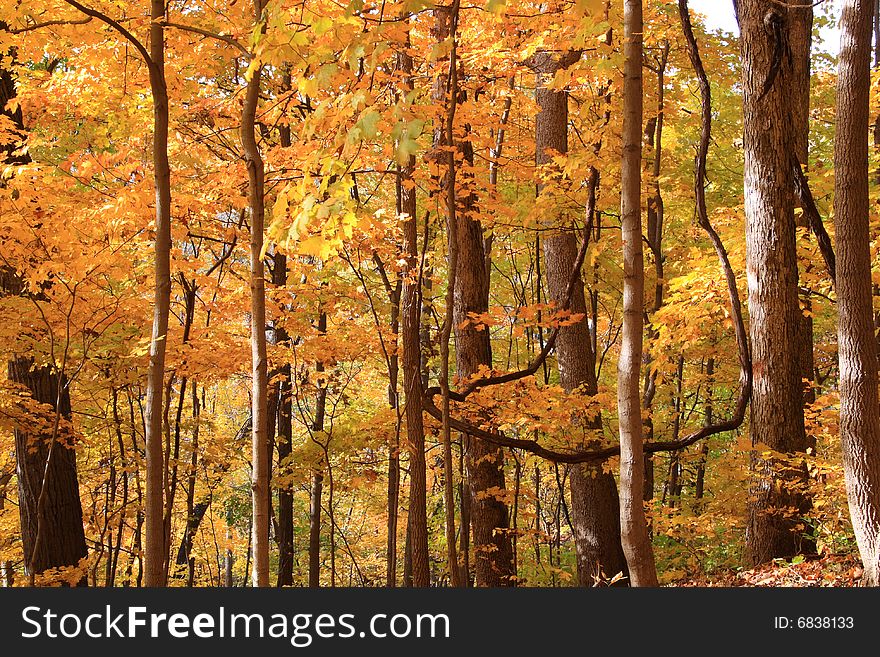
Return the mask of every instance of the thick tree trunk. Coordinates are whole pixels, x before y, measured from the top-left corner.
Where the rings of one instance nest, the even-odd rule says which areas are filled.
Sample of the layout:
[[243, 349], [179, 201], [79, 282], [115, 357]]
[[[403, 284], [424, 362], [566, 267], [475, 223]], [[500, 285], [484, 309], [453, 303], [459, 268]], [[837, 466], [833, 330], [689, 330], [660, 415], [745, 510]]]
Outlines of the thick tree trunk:
[[837, 94], [837, 124], [834, 158], [836, 176], [834, 207], [837, 250], [837, 291], [840, 388], [840, 432], [847, 492], [852, 523], [864, 567], [864, 583], [873, 586], [880, 586], [880, 421], [877, 390], [877, 353], [873, 334], [867, 144], [870, 80], [869, 67], [873, 0], [846, 0], [842, 3], [841, 36]]
[[803, 494], [807, 481], [805, 465], [797, 453], [806, 450], [800, 369], [798, 281], [790, 156], [793, 148], [791, 83], [790, 34], [787, 10], [759, 0], [739, 0], [739, 13], [743, 67], [746, 241], [754, 389], [752, 393], [750, 431], [753, 446], [764, 445], [788, 457], [763, 459], [754, 451], [751, 458], [753, 477], [749, 494], [745, 560], [751, 565], [797, 554], [801, 549], [803, 526], [800, 516], [810, 508], [809, 498]]
[[[592, 586], [599, 579], [612, 577], [621, 572], [626, 576], [627, 568], [620, 541], [619, 509], [617, 487], [613, 475], [596, 466], [577, 464], [570, 469], [570, 486], [578, 578], [580, 586]], [[542, 52], [534, 58], [533, 66], [537, 75], [536, 96], [540, 111], [536, 118], [536, 164], [540, 167], [552, 162], [553, 154], [565, 154], [568, 150], [568, 95], [566, 91], [546, 89], [546, 85], [558, 69], [573, 64], [577, 59], [576, 52], [558, 57]], [[569, 393], [578, 388], [586, 395], [597, 395], [598, 387], [595, 372], [596, 360], [586, 319], [575, 324], [561, 328], [556, 341], [556, 353], [561, 386]], [[548, 235], [543, 242], [548, 297], [558, 306], [564, 304], [569, 281], [576, 264], [578, 245], [574, 230], [565, 225], [559, 233]], [[586, 315], [586, 302], [583, 283], [578, 277], [569, 303], [569, 311]], [[589, 430], [601, 429], [601, 416], [592, 420], [573, 418], [574, 422]], [[598, 183], [598, 173], [592, 173], [590, 194], [594, 197]], [[570, 218], [563, 218], [563, 224], [570, 223]], [[539, 195], [545, 186], [539, 185]], [[588, 441], [581, 447], [589, 447]]]
[[658, 582], [643, 502], [644, 492], [644, 461], [640, 387], [644, 320], [644, 270], [641, 219], [641, 160], [643, 103], [642, 90], [643, 22], [641, 0], [624, 0], [624, 35], [623, 138], [621, 168], [621, 220], [624, 274], [623, 325], [621, 332], [621, 347], [618, 365], [618, 401], [620, 441], [620, 514], [622, 547], [628, 564], [630, 581], [633, 586], [656, 586]]

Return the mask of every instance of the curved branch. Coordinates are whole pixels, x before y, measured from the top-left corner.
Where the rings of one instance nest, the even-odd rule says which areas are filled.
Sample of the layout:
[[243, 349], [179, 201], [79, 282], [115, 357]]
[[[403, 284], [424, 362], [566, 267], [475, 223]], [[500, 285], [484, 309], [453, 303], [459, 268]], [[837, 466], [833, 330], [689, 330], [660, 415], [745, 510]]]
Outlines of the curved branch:
[[[562, 326], [558, 325], [553, 330], [549, 336], [543, 348], [527, 367], [521, 370], [475, 380], [457, 392], [450, 391], [450, 399], [457, 401], [464, 401], [470, 394], [479, 389], [512, 382], [534, 375], [542, 365], [554, 347]], [[564, 301], [559, 310], [565, 311], [569, 308], [577, 280], [580, 278], [582, 266], [585, 259], [592, 231], [595, 208], [595, 192], [599, 183], [599, 172], [594, 168], [590, 169], [588, 202], [586, 210], [587, 221], [584, 227], [582, 241], [564, 295]], [[425, 397], [441, 394], [440, 388], [435, 386], [425, 390]]]
[[711, 89], [694, 34], [690, 18], [687, 0], [678, 0], [679, 10], [688, 53], [699, 82], [701, 94], [701, 137], [695, 165], [695, 193], [699, 224], [708, 234], [715, 249], [725, 276], [728, 289], [731, 315], [734, 325], [740, 365], [740, 386], [734, 416], [728, 421], [709, 426], [697, 433], [705, 432], [705, 436], [738, 428], [743, 422], [748, 401], [751, 395], [753, 379], [750, 348], [744, 322], [735, 276], [725, 248], [719, 236], [710, 223], [707, 210], [705, 190], [706, 182], [706, 165], [711, 134]]
[[205, 29], [193, 26], [163, 20], [159, 23], [164, 27], [171, 27], [179, 30], [196, 34], [209, 38], [215, 39], [225, 43], [235, 48], [242, 53], [245, 58], [249, 59], [253, 57], [252, 53], [246, 49], [243, 45], [234, 38], [228, 35], [218, 34]]
[[[705, 194], [706, 164], [711, 134], [711, 90], [699, 52], [690, 20], [687, 0], [679, 0], [679, 8], [689, 56], [700, 83], [702, 128], [698, 154], [695, 164], [695, 193], [699, 225], [708, 233], [718, 256], [726, 280], [740, 363], [740, 384], [734, 413], [730, 419], [704, 427], [678, 440], [648, 443], [643, 446], [646, 453], [680, 450], [710, 436], [739, 428], [744, 420], [752, 388], [751, 353], [742, 313], [735, 276], [723, 243], [709, 221]], [[535, 440], [511, 438], [498, 431], [489, 431], [470, 422], [449, 417], [449, 425], [456, 430], [497, 445], [522, 449], [548, 460], [559, 463], [575, 463], [600, 462], [621, 454], [619, 445], [587, 450], [563, 452], [546, 448]], [[474, 382], [460, 393], [449, 396], [456, 401], [464, 401], [468, 394], [479, 387], [523, 378], [530, 369], [533, 374], [540, 365], [541, 360], [535, 360], [538, 364], [522, 371]], [[422, 401], [424, 410], [437, 419], [442, 420], [444, 415], [433, 402], [433, 395], [440, 394], [438, 389], [430, 388]], [[569, 299], [586, 251], [588, 234], [582, 246], [566, 295]], [[550, 340], [556, 341], [558, 326]], [[546, 348], [538, 358], [546, 357]]]
[[809, 228], [816, 238], [824, 261], [833, 285], [836, 278], [836, 258], [830, 237], [826, 230], [800, 162], [796, 156], [792, 154], [792, 165], [795, 190], [804, 213], [809, 222]]
[[65, 0], [63, 1], [90, 17], [95, 18], [106, 24], [115, 30], [131, 43], [139, 53], [150, 68], [154, 68], [154, 63], [149, 53], [144, 45], [129, 31], [117, 21], [99, 11], [93, 9], [81, 4], [75, 0]]
[[80, 25], [85, 24], [91, 21], [93, 17], [88, 15], [86, 18], [75, 20], [51, 20], [40, 23], [36, 23], [20, 28], [9, 28], [5, 30], [12, 34], [20, 34], [48, 27], [66, 25]]

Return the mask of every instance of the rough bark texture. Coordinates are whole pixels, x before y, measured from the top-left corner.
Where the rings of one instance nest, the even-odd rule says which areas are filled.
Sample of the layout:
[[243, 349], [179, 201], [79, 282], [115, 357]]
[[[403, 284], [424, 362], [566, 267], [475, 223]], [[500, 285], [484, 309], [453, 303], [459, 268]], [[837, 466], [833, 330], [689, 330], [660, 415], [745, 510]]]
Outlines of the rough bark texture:
[[840, 379], [840, 432], [847, 492], [852, 523], [864, 566], [864, 582], [872, 586], [880, 586], [880, 418], [878, 412], [876, 349], [873, 332], [867, 148], [870, 79], [869, 70], [873, 0], [844, 0], [841, 22], [841, 40], [837, 94], [837, 125], [834, 159], [836, 175], [834, 209], [837, 247], [838, 350]]
[[806, 450], [800, 368], [798, 282], [790, 157], [793, 149], [792, 122], [790, 35], [787, 12], [776, 5], [756, 0], [742, 0], [737, 4], [742, 47], [745, 167], [744, 184], [750, 323], [754, 385], [751, 407], [750, 432], [753, 445], [765, 445], [788, 458], [761, 458], [757, 449], [752, 455], [753, 476], [749, 493], [745, 561], [752, 565], [799, 553], [804, 528], [799, 515], [809, 510], [809, 498], [804, 494], [807, 473], [801, 458], [794, 454]]
[[644, 460], [640, 386], [644, 320], [644, 271], [641, 218], [641, 165], [643, 102], [642, 91], [643, 25], [641, 0], [624, 0], [624, 75], [623, 98], [624, 108], [621, 171], [621, 219], [624, 274], [623, 305], [623, 322], [618, 370], [618, 402], [620, 441], [620, 516], [622, 545], [628, 566], [632, 586], [656, 586], [658, 582], [643, 503], [644, 489]]
[[[69, 392], [63, 382], [60, 396], [58, 374], [48, 367], [33, 367], [33, 362], [27, 358], [17, 358], [9, 363], [8, 374], [10, 381], [24, 385], [36, 402], [49, 405], [53, 414], [58, 413], [61, 419], [48, 467], [46, 467], [53, 436], [51, 432], [30, 433], [23, 427], [14, 430], [22, 545], [25, 557], [25, 569], [28, 574], [38, 574], [50, 568], [76, 565], [87, 553], [84, 532], [72, 431], [69, 424], [71, 409]], [[85, 572], [79, 585], [86, 585]], [[38, 531], [40, 537], [35, 554]], [[44, 499], [39, 503], [42, 492]]]
[[[415, 186], [402, 184], [401, 210], [403, 215], [405, 274], [401, 297], [401, 327], [402, 365], [404, 380], [407, 449], [409, 453], [410, 485], [406, 559], [405, 568], [410, 567], [411, 579], [405, 571], [405, 584], [417, 587], [427, 587], [430, 583], [427, 524], [425, 443], [422, 402], [421, 357], [420, 327], [421, 321], [421, 303], [418, 255], [419, 250]], [[407, 52], [401, 51], [398, 55], [398, 67], [404, 74], [404, 90], [412, 90], [413, 60]], [[411, 156], [400, 172], [402, 181], [412, 181], [416, 158]]]
[[[627, 568], [620, 541], [619, 503], [616, 483], [612, 473], [604, 471], [601, 465], [574, 464], [570, 470], [570, 492], [577, 563], [578, 583], [582, 586], [591, 586], [600, 578], [609, 578], [621, 572], [626, 576]], [[536, 96], [540, 111], [536, 118], [536, 162], [538, 166], [547, 165], [555, 154], [563, 154], [568, 152], [568, 95], [566, 91], [550, 90], [545, 86], [560, 67], [572, 64], [577, 59], [573, 54], [558, 58], [548, 53], [540, 53], [533, 59], [537, 77]], [[596, 360], [588, 324], [583, 279], [577, 278], [569, 304], [570, 312], [584, 315], [584, 320], [560, 329], [556, 342], [556, 353], [561, 386], [568, 392], [578, 389], [585, 395], [597, 395], [598, 387], [595, 372]], [[548, 296], [558, 307], [564, 303], [569, 281], [576, 264], [578, 241], [574, 230], [564, 230], [544, 238], [543, 245]], [[593, 419], [573, 418], [587, 430], [601, 428], [601, 416]], [[598, 176], [594, 173], [591, 182], [594, 195]], [[539, 195], [544, 188], [542, 183], [538, 189]], [[588, 441], [580, 447], [589, 447]]]

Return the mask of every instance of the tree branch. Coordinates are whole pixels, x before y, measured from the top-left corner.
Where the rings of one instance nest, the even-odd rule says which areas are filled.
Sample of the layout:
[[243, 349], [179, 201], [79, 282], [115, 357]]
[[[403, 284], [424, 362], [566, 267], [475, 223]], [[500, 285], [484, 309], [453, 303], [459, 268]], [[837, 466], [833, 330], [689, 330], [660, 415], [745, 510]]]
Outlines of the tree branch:
[[[643, 445], [646, 453], [680, 450], [710, 436], [739, 428], [744, 420], [752, 388], [751, 354], [735, 277], [727, 252], [719, 236], [709, 222], [705, 195], [706, 163], [711, 134], [711, 90], [691, 25], [687, 0], [679, 0], [679, 9], [688, 52], [701, 86], [701, 108], [702, 126], [698, 154], [695, 164], [695, 193], [699, 224], [708, 233], [717, 253], [728, 287], [731, 314], [735, 330], [740, 366], [740, 384], [734, 414], [729, 420], [703, 427], [678, 440], [654, 442]], [[601, 462], [621, 453], [619, 445], [594, 449], [563, 452], [546, 448], [535, 440], [511, 438], [500, 432], [486, 430], [468, 421], [449, 417], [449, 426], [459, 431], [497, 445], [522, 449], [556, 463], [574, 463]], [[524, 377], [530, 369], [533, 374], [541, 364], [537, 359], [537, 365], [526, 370], [475, 382], [456, 395], [450, 395], [450, 399], [462, 401], [475, 389], [498, 382], [512, 381]], [[427, 391], [423, 403], [424, 410], [438, 420], [443, 420], [443, 414], [433, 402], [432, 396], [440, 392], [433, 388]], [[586, 249], [587, 233], [573, 273], [579, 275]], [[572, 276], [567, 293], [569, 299], [576, 279]], [[555, 342], [558, 327], [552, 337]]]
[[63, 1], [90, 17], [95, 18], [103, 22], [115, 30], [131, 43], [139, 53], [150, 68], [154, 68], [154, 63], [145, 46], [129, 31], [117, 21], [98, 11], [80, 4], [77, 0], [65, 0]]
[[159, 23], [164, 27], [171, 27], [186, 32], [194, 33], [208, 38], [212, 38], [223, 42], [235, 48], [242, 53], [245, 58], [251, 59], [253, 55], [239, 42], [234, 38], [228, 35], [218, 34], [202, 28], [163, 20]]
[[87, 17], [79, 20], [52, 20], [40, 23], [35, 23], [22, 28], [8, 28], [8, 32], [12, 34], [20, 34], [52, 26], [69, 25], [78, 25], [85, 24], [91, 21], [93, 17], [88, 15]]
[[822, 255], [833, 284], [836, 278], [836, 259], [832, 243], [817, 207], [808, 182], [798, 158], [792, 153], [792, 165], [795, 190], [804, 213], [808, 220], [810, 229], [816, 238]]
[[[558, 325], [554, 328], [542, 350], [525, 369], [494, 376], [474, 380], [458, 392], [450, 391], [450, 399], [457, 401], [464, 401], [470, 394], [479, 389], [516, 381], [534, 375], [542, 365], [554, 347], [562, 326]], [[599, 182], [598, 170], [592, 169], [589, 180], [589, 199], [586, 213], [588, 218], [584, 227], [582, 241], [566, 288], [563, 305], [558, 309], [564, 311], [569, 308], [576, 283], [579, 278], [590, 240], [595, 210], [595, 192]], [[425, 397], [441, 394], [440, 388], [435, 386], [425, 391]]]

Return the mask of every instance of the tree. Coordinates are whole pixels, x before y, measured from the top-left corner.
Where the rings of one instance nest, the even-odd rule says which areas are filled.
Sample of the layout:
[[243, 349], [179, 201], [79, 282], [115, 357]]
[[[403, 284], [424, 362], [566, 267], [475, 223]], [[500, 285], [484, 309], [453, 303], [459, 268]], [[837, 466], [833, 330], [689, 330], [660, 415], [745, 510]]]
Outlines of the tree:
[[[419, 262], [419, 234], [417, 220], [417, 201], [413, 176], [415, 168], [415, 155], [408, 155], [400, 170], [401, 194], [401, 218], [403, 222], [404, 245], [403, 256], [406, 261], [401, 297], [401, 346], [403, 350], [402, 363], [404, 383], [407, 446], [409, 454], [410, 484], [407, 540], [412, 561], [412, 586], [425, 587], [430, 584], [430, 572], [428, 562], [428, 540], [426, 496], [425, 434], [423, 421], [420, 330], [421, 326], [421, 298], [422, 272]], [[413, 60], [407, 49], [410, 37], [408, 32], [406, 43], [397, 56], [397, 65], [403, 76], [403, 94], [413, 90]]]
[[[76, 437], [71, 426], [71, 405], [66, 358], [58, 363], [52, 350], [50, 363], [38, 363], [28, 354], [17, 354], [8, 363], [8, 376], [10, 381], [23, 387], [29, 400], [48, 408], [45, 418], [35, 420], [30, 427], [23, 423], [14, 426], [16, 465], [15, 469], [19, 494], [19, 511], [25, 570], [32, 586], [38, 575], [51, 568], [73, 568], [73, 577], [66, 578], [69, 583], [85, 586], [87, 582], [85, 572], [79, 568], [87, 553], [77, 471]], [[0, 67], [0, 121], [9, 121], [19, 139], [26, 137], [21, 108], [12, 109], [16, 95], [14, 78], [9, 70]], [[0, 295], [5, 296], [31, 296], [20, 273], [4, 263], [0, 268]], [[31, 159], [25, 152], [18, 152], [18, 139], [4, 142], [0, 149], [3, 165], [26, 165]], [[7, 25], [0, 20], [0, 33], [7, 31]]]
[[[776, 6], [754, 0], [738, 1], [738, 18], [741, 32], [745, 174], [746, 253], [749, 284], [749, 308], [754, 382], [750, 420], [750, 435], [755, 450], [751, 456], [754, 476], [749, 495], [745, 560], [752, 565], [799, 553], [805, 528], [800, 516], [809, 509], [809, 498], [803, 493], [807, 470], [797, 453], [806, 451], [798, 336], [801, 315], [798, 300], [791, 162], [794, 145], [791, 120], [791, 62], [785, 54], [791, 43], [787, 13]], [[768, 448], [779, 455], [766, 458], [758, 453]]]
[[841, 20], [841, 41], [837, 88], [838, 111], [834, 154], [835, 176], [834, 222], [836, 228], [839, 366], [840, 374], [840, 432], [847, 494], [853, 527], [864, 566], [864, 582], [871, 586], [880, 586], [880, 419], [878, 415], [876, 343], [873, 332], [870, 240], [869, 236], [868, 155], [867, 139], [869, 118], [870, 51], [873, 4], [870, 0], [846, 0], [843, 4]]
[[[614, 477], [601, 466], [577, 464], [572, 467], [570, 477], [572, 520], [575, 529], [578, 581], [581, 586], [592, 586], [597, 579], [610, 578], [620, 573], [626, 574], [627, 567], [620, 543], [620, 522], [617, 486]], [[567, 225], [572, 219], [563, 215], [559, 232], [543, 238], [548, 297], [560, 308], [568, 301], [568, 310], [583, 317], [579, 322], [561, 328], [555, 345], [560, 381], [567, 393], [576, 392], [590, 396], [597, 396], [596, 359], [586, 318], [586, 302], [582, 278], [578, 274], [569, 301], [566, 297], [578, 250], [576, 232]], [[546, 88], [555, 73], [570, 66], [580, 58], [581, 52], [567, 53], [561, 56], [541, 51], [530, 62], [536, 73], [536, 97], [540, 111], [535, 120], [536, 142], [536, 163], [539, 167], [551, 165], [554, 156], [568, 153], [568, 91]], [[590, 180], [590, 205], [587, 209], [587, 223], [594, 221], [596, 191], [599, 184], [599, 171], [593, 170]], [[592, 430], [601, 429], [602, 420], [600, 415], [594, 418], [573, 417], [574, 423], [585, 424]], [[544, 173], [553, 182], [559, 184], [558, 174]], [[538, 183], [538, 195], [542, 193], [545, 183]]]
[[[270, 455], [268, 451], [267, 417], [268, 409], [268, 365], [266, 331], [264, 243], [264, 162], [255, 136], [255, 120], [260, 94], [263, 65], [259, 64], [250, 71], [242, 110], [241, 141], [248, 173], [248, 199], [251, 225], [250, 266], [252, 372], [252, 457], [253, 545], [254, 558], [252, 580], [254, 586], [265, 587], [269, 585], [269, 475]], [[263, 17], [263, 0], [254, 0], [254, 22], [259, 23]]]
[[624, 283], [622, 343], [618, 367], [618, 400], [620, 435], [620, 518], [622, 544], [632, 586], [656, 586], [658, 582], [643, 503], [644, 491], [644, 466], [640, 387], [643, 334], [644, 276], [641, 218], [641, 138], [643, 107], [642, 86], [642, 58], [643, 20], [641, 0], [624, 0], [624, 85], [623, 89], [624, 117], [621, 168], [621, 225], [623, 244]]

